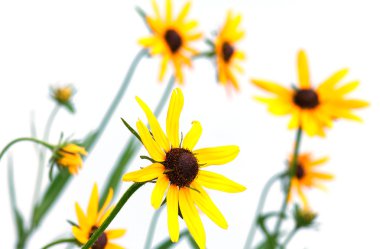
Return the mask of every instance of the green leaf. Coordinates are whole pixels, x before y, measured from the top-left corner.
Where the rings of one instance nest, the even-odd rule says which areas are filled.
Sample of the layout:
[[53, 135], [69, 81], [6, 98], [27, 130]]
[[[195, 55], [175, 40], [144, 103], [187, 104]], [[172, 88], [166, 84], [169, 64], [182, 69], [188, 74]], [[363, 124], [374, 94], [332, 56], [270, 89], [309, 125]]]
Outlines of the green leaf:
[[131, 127], [122, 117], [121, 119], [123, 123], [134, 136], [142, 143], [141, 137], [139, 135], [133, 128], [134, 127]]
[[11, 207], [13, 214], [14, 220], [16, 224], [17, 234], [18, 238], [22, 238], [24, 236], [25, 230], [24, 225], [24, 221], [22, 215], [19, 210], [17, 206], [16, 195], [14, 180], [13, 166], [13, 162], [12, 158], [9, 158], [8, 169], [8, 179], [9, 187], [10, 199]]
[[183, 238], [189, 235], [189, 234], [188, 230], [184, 230], [186, 231], [182, 231], [179, 235], [179, 237], [178, 242], [174, 243], [172, 242], [170, 238], [167, 239], [160, 243], [158, 246], [154, 247], [154, 249], [168, 249], [173, 248], [176, 244], [177, 243]]
[[81, 146], [85, 147], [88, 152], [91, 148], [98, 135], [98, 132], [94, 131], [92, 132], [91, 132], [84, 138], [80, 144]]

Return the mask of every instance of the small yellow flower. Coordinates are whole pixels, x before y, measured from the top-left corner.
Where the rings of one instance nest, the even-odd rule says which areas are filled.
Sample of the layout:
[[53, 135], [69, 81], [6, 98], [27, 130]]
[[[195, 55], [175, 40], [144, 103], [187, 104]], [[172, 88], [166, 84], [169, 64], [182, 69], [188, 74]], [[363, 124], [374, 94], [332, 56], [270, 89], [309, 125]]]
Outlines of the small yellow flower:
[[335, 119], [342, 118], [361, 121], [359, 117], [352, 113], [352, 109], [362, 108], [368, 106], [368, 102], [355, 99], [345, 99], [346, 95], [358, 87], [360, 81], [353, 81], [339, 87], [338, 84], [344, 77], [348, 73], [348, 69], [343, 69], [335, 73], [327, 79], [316, 88], [313, 87], [310, 80], [307, 59], [305, 52], [301, 50], [298, 54], [298, 74], [299, 80], [298, 85], [290, 89], [284, 87], [276, 83], [257, 79], [252, 80], [253, 84], [275, 95], [274, 97], [256, 97], [256, 99], [266, 104], [268, 108], [268, 111], [276, 115], [291, 115], [291, 119], [289, 123], [289, 128], [292, 129], [300, 127], [310, 136], [318, 135], [325, 136], [325, 127], [331, 128]]
[[239, 152], [239, 146], [223, 146], [193, 150], [202, 133], [201, 123], [193, 120], [191, 130], [181, 139], [179, 129], [179, 118], [184, 102], [182, 91], [177, 88], [172, 93], [166, 119], [166, 135], [149, 107], [139, 98], [135, 98], [147, 116], [151, 132], [140, 119], [137, 123], [138, 133], [145, 147], [154, 163], [142, 169], [128, 173], [123, 176], [124, 181], [144, 182], [156, 179], [156, 183], [151, 196], [151, 203], [155, 209], [159, 208], [166, 193], [168, 216], [168, 226], [170, 238], [174, 242], [178, 241], [179, 235], [179, 227], [178, 214], [181, 213], [189, 231], [198, 245], [202, 249], [206, 247], [206, 238], [204, 228], [198, 213], [198, 208], [220, 227], [226, 229], [228, 226], [226, 221], [203, 187], [231, 193], [244, 191], [245, 187], [219, 174], [203, 170], [212, 165], [220, 165], [225, 164], [235, 159]]
[[245, 58], [245, 53], [237, 49], [236, 43], [243, 38], [245, 33], [238, 27], [242, 19], [241, 15], [233, 15], [232, 12], [228, 12], [226, 21], [224, 25], [217, 36], [215, 40], [215, 50], [217, 65], [218, 75], [218, 79], [221, 83], [227, 87], [232, 86], [235, 90], [239, 90], [238, 82], [235, 76], [234, 70], [243, 73], [243, 69], [238, 63]]
[[52, 89], [52, 96], [57, 102], [62, 103], [66, 103], [70, 101], [72, 96], [74, 92], [73, 88], [70, 86], [66, 86], [62, 87], [57, 87]]
[[82, 156], [88, 155], [84, 147], [79, 146], [75, 144], [66, 144], [59, 148], [57, 152], [57, 156], [56, 161], [57, 165], [63, 167], [67, 167], [70, 173], [73, 174], [77, 174], [79, 169], [80, 168], [81, 168], [83, 163], [81, 155]]
[[[109, 215], [112, 210], [109, 206], [113, 196], [113, 192], [111, 188], [105, 202], [103, 206], [99, 210], [99, 197], [98, 188], [96, 184], [94, 184], [91, 195], [87, 210], [87, 216], [77, 202], [75, 205], [76, 213], [78, 221], [78, 226], [72, 226], [72, 232], [75, 238], [83, 245], [88, 241], [92, 234], [96, 231]], [[92, 247], [92, 249], [120, 249], [125, 248], [110, 242], [110, 240], [115, 239], [121, 237], [125, 234], [126, 230], [124, 229], [113, 229], [104, 231], [97, 240]]]
[[[325, 186], [320, 183], [321, 180], [331, 180], [335, 177], [331, 174], [316, 171], [316, 167], [317, 167], [326, 162], [329, 159], [326, 157], [315, 160], [313, 160], [311, 154], [307, 153], [299, 155], [296, 168], [295, 173], [291, 180], [291, 192], [289, 193], [288, 200], [290, 201], [292, 197], [292, 193], [297, 193], [301, 200], [305, 209], [309, 207], [308, 201], [304, 192], [304, 188], [317, 188], [325, 190]], [[290, 167], [291, 166], [292, 158], [289, 162]]]
[[199, 24], [193, 20], [186, 20], [191, 5], [189, 1], [183, 8], [177, 18], [173, 18], [172, 13], [172, 4], [171, 0], [166, 0], [166, 13], [165, 17], [162, 16], [155, 0], [151, 0], [155, 14], [153, 17], [147, 16], [146, 19], [147, 23], [151, 30], [152, 34], [151, 36], [140, 39], [139, 42], [144, 48], [149, 48], [152, 56], [157, 55], [162, 55], [162, 62], [159, 76], [159, 80], [162, 81], [170, 61], [173, 65], [176, 79], [181, 83], [183, 83], [184, 79], [182, 71], [182, 67], [185, 66], [192, 67], [191, 57], [198, 53], [195, 49], [190, 46], [190, 43], [201, 38], [203, 34], [193, 31]]

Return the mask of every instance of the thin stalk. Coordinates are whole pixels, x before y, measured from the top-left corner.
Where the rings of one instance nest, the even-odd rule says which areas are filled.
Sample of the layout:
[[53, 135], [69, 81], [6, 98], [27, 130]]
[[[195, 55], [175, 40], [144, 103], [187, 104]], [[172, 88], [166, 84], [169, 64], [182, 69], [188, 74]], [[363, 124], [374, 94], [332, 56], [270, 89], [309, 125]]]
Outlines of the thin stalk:
[[[39, 162], [37, 175], [34, 194], [33, 197], [33, 201], [32, 205], [34, 206], [37, 204], [41, 189], [43, 173], [44, 171], [44, 164], [46, 156], [46, 152], [45, 148], [40, 150], [39, 158]], [[48, 118], [45, 126], [43, 138], [43, 141], [48, 141], [52, 125], [53, 122], [61, 106], [57, 105], [53, 108], [53, 109]]]
[[96, 242], [99, 237], [105, 230], [116, 216], [129, 199], [133, 194], [133, 193], [146, 183], [144, 182], [142, 183], [135, 183], [128, 188], [127, 190], [120, 199], [110, 214], [97, 230], [95, 231], [88, 241], [82, 248], [83, 249], [88, 249]]
[[[291, 178], [294, 176], [298, 162], [299, 151], [301, 142], [302, 133], [302, 129], [300, 126], [297, 131], [296, 136], [295, 146], [292, 159], [291, 166], [289, 170], [288, 178], [288, 182], [283, 202], [281, 207], [280, 214], [284, 214], [287, 208], [288, 202], [288, 197], [290, 193], [291, 187]], [[276, 223], [275, 227], [274, 234], [276, 238], [279, 233], [284, 217], [283, 215], [280, 215]]]
[[103, 132], [114, 112], [121, 100], [131, 81], [133, 75], [138, 65], [142, 58], [148, 55], [148, 51], [145, 49], [141, 49], [138, 53], [133, 60], [126, 74], [121, 86], [112, 102], [107, 111], [100, 124], [96, 130], [96, 134], [91, 142], [90, 146], [88, 146], [87, 150], [91, 150], [89, 149], [94, 146]]
[[298, 229], [297, 228], [293, 228], [293, 229], [289, 234], [288, 236], [280, 247], [281, 249], [285, 249], [288, 244], [294, 236], [298, 231]]
[[19, 142], [26, 141], [28, 141], [36, 143], [44, 146], [48, 148], [49, 149], [53, 150], [54, 148], [54, 146], [48, 143], [41, 140], [36, 139], [36, 138], [23, 137], [14, 140], [7, 144], [1, 152], [0, 155], [0, 160], [10, 147], [11, 147], [15, 144]]
[[257, 222], [259, 217], [263, 210], [267, 195], [268, 195], [269, 191], [275, 182], [279, 179], [284, 176], [284, 175], [283, 171], [273, 176], [268, 180], [263, 189], [260, 196], [259, 203], [258, 203], [254, 219], [252, 222], [251, 227], [246, 240], [244, 247], [244, 249], [249, 249], [254, 240], [254, 237], [256, 233], [257, 229]]
[[162, 209], [162, 205], [158, 210], [156, 210], [152, 218], [148, 232], [146, 240], [144, 247], [144, 249], [150, 249], [152, 244], [153, 238], [153, 234], [154, 236], [156, 226], [161, 213], [162, 213], [163, 207]]
[[48, 244], [41, 248], [43, 249], [47, 249], [56, 245], [64, 243], [77, 243], [77, 240], [74, 238], [67, 238], [63, 239], [57, 240]]

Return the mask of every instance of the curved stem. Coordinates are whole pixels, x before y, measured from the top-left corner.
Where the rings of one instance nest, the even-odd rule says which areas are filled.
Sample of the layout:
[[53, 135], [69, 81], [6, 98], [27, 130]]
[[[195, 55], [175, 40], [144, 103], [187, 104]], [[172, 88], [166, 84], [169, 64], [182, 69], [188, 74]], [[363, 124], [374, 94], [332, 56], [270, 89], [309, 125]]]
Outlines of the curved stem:
[[[46, 150], [41, 148], [39, 156], [39, 162], [37, 175], [34, 194], [33, 197], [33, 205], [36, 205], [40, 194], [42, 182], [42, 178], [44, 170], [44, 165], [46, 154]], [[45, 126], [43, 138], [43, 141], [48, 141], [50, 132], [52, 125], [53, 122], [59, 110], [60, 106], [56, 105], [53, 109], [49, 116]]]
[[77, 240], [74, 238], [65, 238], [67, 239], [62, 239], [52, 242], [48, 244], [43, 247], [42, 248], [42, 249], [46, 249], [54, 246], [59, 244], [66, 243], [77, 243]]
[[297, 232], [299, 230], [296, 228], [292, 228], [294, 229], [290, 232], [288, 236], [280, 247], [281, 249], [285, 249], [287, 245], [291, 240]]
[[15, 144], [22, 141], [28, 141], [36, 143], [44, 146], [52, 150], [54, 149], [54, 146], [48, 143], [41, 140], [39, 140], [35, 138], [23, 137], [24, 138], [19, 138], [14, 140], [7, 144], [1, 152], [0, 155], [0, 160], [10, 147], [11, 147]]
[[133, 75], [138, 65], [142, 58], [148, 54], [148, 52], [145, 48], [139, 51], [139, 52], [135, 57], [132, 62], [123, 81], [121, 86], [112, 102], [107, 111], [100, 124], [96, 130], [96, 135], [95, 135], [87, 149], [89, 151], [91, 147], [93, 147], [103, 132], [109, 121], [112, 115], [119, 104], [121, 100], [131, 81]]
[[259, 217], [263, 210], [267, 195], [268, 195], [269, 191], [274, 183], [279, 179], [284, 176], [283, 172], [275, 175], [270, 178], [265, 185], [262, 192], [261, 193], [258, 205], [256, 211], [254, 219], [252, 222], [251, 227], [246, 240], [244, 247], [244, 249], [249, 249], [254, 240], [254, 237], [257, 230], [257, 222]]
[[[301, 140], [302, 134], [302, 129], [300, 126], [297, 131], [296, 136], [295, 146], [292, 159], [291, 165], [288, 176], [288, 182], [285, 194], [280, 213], [284, 214], [287, 208], [288, 202], [288, 197], [290, 193], [291, 189], [291, 179], [294, 175], [295, 174], [298, 162], [298, 158]], [[275, 226], [274, 234], [276, 238], [279, 233], [282, 223], [284, 216], [285, 215], [280, 215]]]
[[133, 193], [146, 183], [147, 182], [142, 182], [144, 183], [135, 183], [129, 187], [125, 193], [123, 195], [118, 202], [115, 207], [106, 219], [101, 225], [93, 234], [89, 240], [87, 242], [82, 248], [83, 249], [88, 249], [96, 242], [98, 238], [105, 230], [116, 216], [124, 205], [125, 205], [128, 200], [133, 194]]
[[148, 233], [144, 247], [144, 249], [150, 249], [152, 244], [153, 238], [153, 234], [154, 236], [156, 226], [161, 213], [162, 213], [163, 207], [162, 209], [162, 205], [158, 210], [156, 210], [152, 218], [148, 232]]

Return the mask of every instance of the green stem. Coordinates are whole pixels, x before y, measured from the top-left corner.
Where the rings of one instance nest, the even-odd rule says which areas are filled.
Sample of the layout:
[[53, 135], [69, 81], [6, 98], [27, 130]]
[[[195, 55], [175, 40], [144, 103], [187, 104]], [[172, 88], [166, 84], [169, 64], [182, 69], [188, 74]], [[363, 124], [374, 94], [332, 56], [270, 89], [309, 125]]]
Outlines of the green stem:
[[269, 191], [274, 183], [280, 178], [284, 176], [283, 172], [275, 175], [270, 178], [265, 185], [262, 192], [261, 193], [258, 205], [256, 211], [254, 219], [252, 222], [251, 227], [246, 240], [244, 247], [244, 249], [249, 249], [254, 240], [254, 237], [257, 230], [257, 225], [258, 219], [263, 210], [267, 195], [268, 195]]
[[280, 247], [281, 249], [285, 249], [288, 244], [294, 236], [298, 231], [298, 229], [297, 228], [293, 228], [293, 229], [289, 234], [288, 236]]
[[[44, 169], [44, 165], [46, 154], [46, 150], [41, 148], [39, 156], [39, 163], [36, 181], [34, 194], [33, 197], [33, 206], [35, 206], [36, 205], [40, 194]], [[49, 116], [45, 126], [43, 138], [43, 141], [48, 141], [52, 124], [59, 110], [60, 106], [56, 105], [53, 109]]]
[[48, 244], [41, 248], [43, 249], [47, 249], [56, 245], [64, 243], [77, 243], [77, 240], [74, 238], [65, 238], [67, 239], [62, 239], [52, 242]]
[[162, 205], [158, 210], [156, 210], [152, 218], [148, 232], [148, 233], [144, 247], [144, 249], [150, 249], [152, 244], [153, 238], [153, 234], [154, 236], [156, 226], [161, 213], [162, 213], [163, 207], [162, 209]]
[[81, 248], [83, 249], [88, 249], [96, 242], [99, 237], [105, 230], [116, 216], [129, 199], [133, 194], [133, 193], [146, 183], [144, 182], [142, 183], [135, 183], [128, 188], [127, 190], [120, 199], [110, 214], [97, 230], [93, 234], [86, 244]]
[[19, 142], [26, 141], [28, 141], [36, 143], [44, 146], [52, 150], [54, 149], [54, 146], [48, 143], [41, 140], [39, 140], [35, 138], [23, 137], [24, 138], [19, 138], [14, 140], [7, 144], [1, 152], [0, 155], [0, 160], [10, 147], [11, 147], [15, 144]]
[[132, 62], [122, 83], [122, 84], [105, 115], [102, 120], [100, 124], [96, 130], [96, 135], [94, 136], [87, 149], [89, 151], [91, 147], [93, 147], [96, 143], [103, 132], [114, 112], [121, 100], [131, 81], [133, 75], [138, 65], [142, 58], [148, 55], [148, 51], [145, 49], [143, 49], [139, 51], [139, 52], [135, 57]]
[[[295, 174], [298, 162], [299, 151], [301, 142], [302, 133], [302, 129], [300, 126], [297, 131], [296, 136], [295, 146], [292, 159], [291, 166], [289, 170], [288, 177], [288, 181], [285, 194], [280, 213], [284, 214], [287, 208], [288, 202], [288, 197], [290, 193], [291, 189], [291, 179], [294, 175]], [[280, 215], [275, 226], [274, 235], [277, 237], [279, 233], [284, 217], [284, 215]]]

